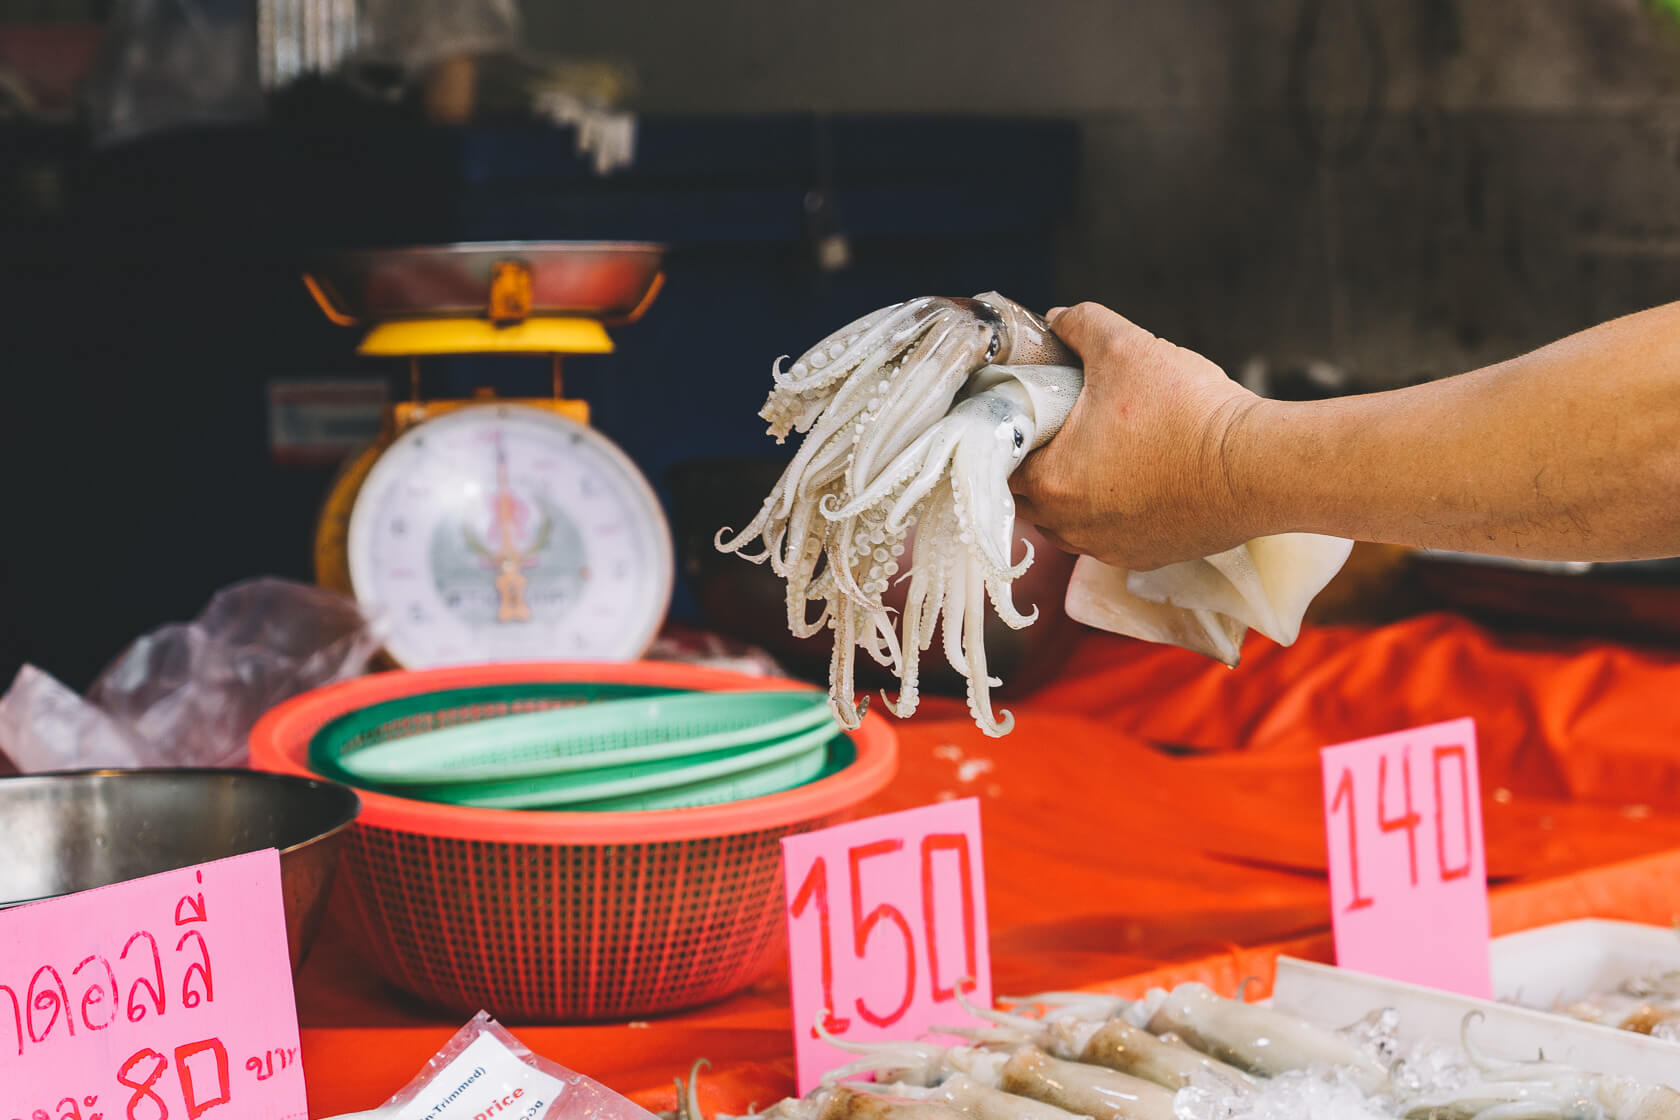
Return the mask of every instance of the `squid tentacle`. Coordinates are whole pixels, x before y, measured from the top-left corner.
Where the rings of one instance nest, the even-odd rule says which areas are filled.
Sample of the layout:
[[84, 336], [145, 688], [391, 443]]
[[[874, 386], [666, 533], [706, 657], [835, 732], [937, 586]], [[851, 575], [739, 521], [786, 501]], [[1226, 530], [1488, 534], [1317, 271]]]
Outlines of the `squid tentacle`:
[[[817, 390], [847, 375], [862, 358], [882, 348], [883, 344], [902, 337], [907, 327], [913, 330], [926, 321], [928, 308], [936, 301], [929, 297], [922, 297], [873, 312], [831, 334], [806, 351], [787, 371], [776, 378], [777, 391], [785, 394]], [[837, 343], [842, 348], [837, 356], [833, 351]]]
[[999, 619], [1012, 629], [1022, 629], [1036, 622], [1040, 613], [1038, 607], [1034, 606], [1029, 613], [1023, 613], [1014, 605], [1010, 584], [1006, 581], [989, 575], [984, 579], [988, 599]]
[[855, 624], [856, 604], [842, 597], [834, 606], [828, 625], [836, 631], [831, 662], [831, 681], [830, 706], [843, 726], [856, 727], [861, 724], [861, 716], [854, 701], [853, 672], [856, 639]]
[[919, 664], [921, 651], [926, 648], [925, 627], [925, 613], [930, 593], [936, 589], [933, 575], [926, 569], [917, 568], [913, 570], [903, 612], [902, 661], [899, 692], [896, 699], [888, 699], [883, 692], [883, 701], [895, 716], [906, 719], [915, 712], [919, 702]]
[[777, 494], [773, 491], [771, 496], [767, 498], [756, 516], [731, 540], [725, 540], [725, 535], [732, 530], [727, 526], [720, 528], [714, 536], [714, 546], [718, 551], [726, 553], [737, 553], [753, 540], [759, 538], [771, 520]]
[[999, 737], [1008, 734], [1014, 724], [1014, 716], [1006, 709], [994, 716], [990, 699], [990, 688], [1001, 687], [1001, 681], [988, 676], [983, 641], [984, 611], [984, 577], [978, 562], [971, 559], [966, 584], [968, 602], [965, 609], [963, 633], [964, 651], [969, 661], [968, 686], [968, 704], [971, 716], [986, 734]]
[[888, 461], [949, 408], [967, 377], [975, 355], [983, 350], [973, 336], [957, 333], [961, 323], [951, 323], [934, 338], [924, 357], [910, 370], [911, 358], [905, 360], [907, 371], [900, 379], [901, 384], [889, 387], [906, 406], [902, 414], [883, 422], [878, 418], [860, 441], [850, 480], [854, 490], [859, 489], [873, 467], [883, 460]]
[[[873, 413], [872, 420], [884, 414], [888, 417], [885, 425], [866, 425], [858, 434], [856, 457], [847, 479], [853, 490], [860, 489], [869, 475], [867, 469], [878, 452], [878, 446], [907, 402], [913, 402], [911, 406], [926, 406], [937, 387], [942, 369], [938, 360], [954, 327], [943, 313], [937, 313], [927, 324], [928, 329], [908, 345], [900, 355], [893, 375], [884, 382], [859, 381], [854, 390], [864, 397], [865, 408]], [[932, 400], [932, 405], [938, 408], [935, 417], [948, 408], [955, 393], [955, 385], [944, 401]]]
[[[846, 324], [788, 365], [784, 356], [772, 364], [773, 387], [760, 411], [778, 441], [797, 429], [805, 438], [753, 520], [738, 533], [724, 528], [714, 538], [718, 548], [770, 566], [785, 583], [789, 632], [802, 636], [831, 631], [830, 703], [840, 724], [855, 728], [867, 703], [856, 696], [853, 681], [858, 649], [899, 676], [897, 697], [882, 696], [891, 711], [908, 716], [918, 707], [921, 656], [939, 636], [945, 658], [966, 680], [970, 712], [988, 735], [1006, 734], [1014, 720], [1008, 711], [993, 712], [984, 641], [988, 605], [1011, 628], [1031, 625], [1040, 612], [1016, 609], [1011, 585], [1034, 562], [1032, 544], [1014, 561], [1014, 506], [1007, 479], [1028, 448], [1041, 442], [1033, 414], [1037, 381], [1025, 381], [993, 362], [1058, 360], [1048, 328], [1022, 309], [991, 293], [974, 300], [919, 298], [884, 308]], [[904, 608], [895, 614], [883, 600], [895, 576], [909, 582]], [[759, 552], [745, 550], [755, 539], [764, 542]], [[822, 604], [814, 620], [809, 611], [812, 600]]]
[[965, 618], [969, 601], [968, 588], [969, 565], [966, 558], [947, 561], [945, 568], [947, 583], [941, 630], [943, 648], [947, 661], [965, 678], [972, 679], [973, 669], [967, 657], [968, 646], [965, 640]]

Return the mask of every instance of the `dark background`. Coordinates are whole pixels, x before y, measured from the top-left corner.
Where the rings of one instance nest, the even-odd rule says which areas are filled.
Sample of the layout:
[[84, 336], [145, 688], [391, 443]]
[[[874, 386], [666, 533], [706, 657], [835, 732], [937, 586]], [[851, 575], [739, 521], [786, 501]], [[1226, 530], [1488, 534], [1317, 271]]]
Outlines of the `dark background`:
[[[476, 240], [596, 238], [658, 240], [670, 245], [666, 286], [643, 321], [616, 331], [616, 354], [567, 360], [566, 393], [590, 401], [593, 423], [623, 446], [662, 491], [668, 470], [692, 458], [789, 454], [766, 437], [757, 415], [776, 355], [799, 352], [843, 322], [911, 294], [1002, 289], [1041, 307], [1052, 297], [1050, 225], [1071, 197], [1077, 137], [1067, 124], [933, 119], [871, 120], [789, 116], [649, 122], [641, 135], [636, 167], [602, 182], [573, 155], [571, 135], [547, 128], [263, 127], [196, 130], [99, 153], [62, 152], [63, 205], [53, 220], [6, 229], [7, 425], [0, 461], [9, 480], [3, 570], [8, 591], [3, 676], [30, 660], [79, 688], [130, 639], [162, 621], [193, 616], [216, 588], [258, 573], [310, 579], [313, 524], [334, 469], [273, 465], [269, 460], [266, 382], [275, 377], [387, 374], [395, 395], [408, 392], [407, 364], [356, 358], [357, 331], [328, 324], [302, 286], [298, 265], [312, 248]], [[427, 391], [454, 397], [486, 384], [508, 394], [547, 394], [549, 364], [516, 358], [427, 362]], [[832, 275], [817, 268], [806, 198], [821, 190], [852, 245], [854, 265]], [[1033, 169], [974, 176], [969, 153], [998, 137], [1033, 155]], [[679, 619], [693, 612], [685, 588], [673, 606]]]
[[[633, 168], [598, 179], [573, 155], [569, 131], [523, 126], [435, 129], [288, 100], [261, 122], [167, 134], [95, 151], [75, 127], [0, 126], [0, 469], [7, 491], [0, 505], [0, 678], [28, 659], [77, 687], [142, 630], [195, 613], [216, 588], [262, 572], [308, 578], [313, 521], [332, 471], [269, 464], [265, 391], [269, 378], [401, 371], [354, 357], [355, 332], [328, 325], [297, 282], [297, 262], [312, 248], [492, 238], [648, 238], [670, 243], [669, 284], [645, 320], [617, 332], [618, 354], [570, 362], [566, 382], [654, 479], [691, 457], [777, 453], [755, 416], [774, 356], [799, 350], [852, 316], [910, 295], [999, 289], [1031, 305], [1096, 298], [1226, 366], [1332, 364], [1355, 386], [1388, 386], [1495, 362], [1603, 318], [1674, 298], [1680, 278], [1680, 28], [1645, 0], [1055, 0], [1036, 2], [718, 0], [714, 3], [525, 4], [528, 46], [540, 54], [623, 59], [636, 68], [643, 125]], [[488, 381], [515, 393], [546, 384], [541, 366], [452, 362], [428, 374], [440, 393]], [[101, 5], [0, 0], [0, 21], [99, 15]], [[814, 236], [833, 229], [849, 236], [853, 266], [827, 274], [814, 266]]]

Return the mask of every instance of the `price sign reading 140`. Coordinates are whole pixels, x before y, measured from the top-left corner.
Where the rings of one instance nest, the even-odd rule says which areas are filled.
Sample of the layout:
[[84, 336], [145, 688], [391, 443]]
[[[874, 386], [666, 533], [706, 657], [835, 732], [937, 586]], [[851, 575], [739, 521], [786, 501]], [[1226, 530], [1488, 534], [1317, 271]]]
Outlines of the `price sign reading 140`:
[[790, 978], [799, 1092], [810, 1091], [824, 1072], [855, 1057], [827, 1044], [814, 1030], [819, 1021], [834, 1035], [857, 1041], [915, 1038], [933, 1026], [958, 1026], [972, 1021], [957, 1001], [957, 991], [978, 1005], [991, 1006], [990, 975], [978, 801], [967, 798], [875, 817], [782, 840], [789, 929]]
[[1489, 918], [1474, 722], [1463, 719], [1326, 748], [1321, 753], [1330, 887], [1337, 960], [1341, 967], [1484, 998], [1490, 997]]

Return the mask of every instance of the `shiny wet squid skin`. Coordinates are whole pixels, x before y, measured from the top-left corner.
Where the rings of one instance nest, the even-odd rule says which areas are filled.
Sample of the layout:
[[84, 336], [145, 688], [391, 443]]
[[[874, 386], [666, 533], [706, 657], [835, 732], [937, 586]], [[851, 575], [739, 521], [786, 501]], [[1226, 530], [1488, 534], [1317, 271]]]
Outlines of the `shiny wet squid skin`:
[[[1468, 1035], [1476, 1013], [1466, 1017], [1460, 1038], [1467, 1072], [1447, 1089], [1427, 1091], [1408, 1081], [1402, 1058], [1391, 1069], [1346, 1037], [1270, 1009], [1219, 997], [1200, 984], [1185, 984], [1147, 1007], [1101, 997], [1047, 994], [1043, 1017], [977, 1010], [986, 1027], [960, 1029], [974, 1044], [945, 1047], [926, 1041], [859, 1044], [825, 1037], [860, 1058], [830, 1073], [822, 1087], [804, 1098], [785, 1100], [756, 1115], [783, 1120], [1006, 1120], [1185, 1120], [1196, 1115], [1211, 1086], [1226, 1100], [1218, 1114], [1242, 1117], [1245, 1105], [1289, 1078], [1314, 1077], [1355, 1094], [1359, 1116], [1385, 1116], [1410, 1120], [1680, 1120], [1680, 1093], [1632, 1078], [1591, 1074], [1553, 1061], [1496, 1061], [1481, 1054]], [[1187, 1062], [1179, 1051], [1197, 1055], [1207, 1064]], [[866, 1073], [878, 1079], [868, 1084], [852, 1080]]]
[[[1014, 723], [1009, 712], [993, 713], [983, 635], [987, 605], [1010, 627], [1030, 626], [1038, 612], [1017, 609], [1010, 586], [1032, 563], [1031, 547], [1014, 559], [1014, 501], [1006, 483], [1019, 461], [1058, 430], [1084, 383], [1077, 359], [1035, 314], [994, 292], [969, 299], [919, 298], [866, 315], [818, 343], [787, 368], [773, 364], [774, 387], [760, 413], [779, 442], [795, 431], [806, 433], [799, 450], [753, 520], [732, 538], [727, 528], [717, 534], [717, 548], [769, 566], [786, 582], [787, 626], [796, 637], [834, 631], [830, 700], [839, 723], [854, 729], [862, 719], [853, 684], [857, 649], [894, 671], [901, 686], [889, 709], [905, 717], [917, 707], [919, 659], [940, 630], [945, 658], [966, 680], [970, 712], [987, 734], [1005, 735]], [[902, 618], [894, 619], [881, 600], [890, 583], [906, 572], [910, 582]], [[911, 527], [917, 527], [913, 553], [905, 555]], [[743, 551], [758, 540], [761, 551]]]

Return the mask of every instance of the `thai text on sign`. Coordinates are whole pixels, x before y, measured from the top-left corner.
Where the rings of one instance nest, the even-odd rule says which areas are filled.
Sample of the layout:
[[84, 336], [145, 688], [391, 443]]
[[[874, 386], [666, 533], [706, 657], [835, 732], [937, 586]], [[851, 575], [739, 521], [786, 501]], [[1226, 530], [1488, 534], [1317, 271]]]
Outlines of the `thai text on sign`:
[[0, 1120], [303, 1120], [307, 1117], [277, 854], [270, 849], [0, 912]]

